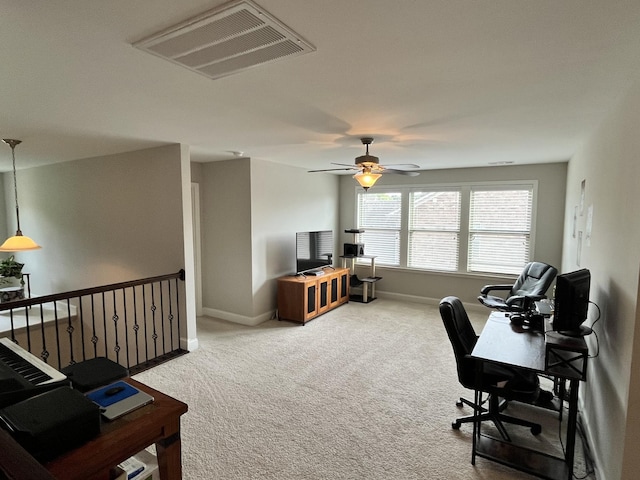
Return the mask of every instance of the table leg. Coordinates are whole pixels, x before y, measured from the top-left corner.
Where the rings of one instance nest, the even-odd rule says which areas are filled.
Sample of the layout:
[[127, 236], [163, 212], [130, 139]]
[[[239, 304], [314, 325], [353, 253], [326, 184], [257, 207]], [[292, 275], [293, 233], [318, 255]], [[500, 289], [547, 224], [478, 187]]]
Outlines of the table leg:
[[160, 478], [162, 480], [182, 480], [181, 459], [181, 443], [179, 425], [179, 419], [177, 430], [160, 441], [155, 444], [157, 456]]

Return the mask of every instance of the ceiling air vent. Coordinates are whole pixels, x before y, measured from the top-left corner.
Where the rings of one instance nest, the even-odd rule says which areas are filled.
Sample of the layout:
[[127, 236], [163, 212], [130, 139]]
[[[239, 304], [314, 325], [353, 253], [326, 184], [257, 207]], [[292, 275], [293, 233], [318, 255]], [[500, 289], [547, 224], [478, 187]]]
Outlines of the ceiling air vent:
[[315, 48], [301, 37], [256, 4], [247, 0], [233, 1], [134, 43], [135, 47], [185, 67], [213, 79], [229, 75], [254, 66], [267, 64], [288, 57], [296, 56], [315, 51]]

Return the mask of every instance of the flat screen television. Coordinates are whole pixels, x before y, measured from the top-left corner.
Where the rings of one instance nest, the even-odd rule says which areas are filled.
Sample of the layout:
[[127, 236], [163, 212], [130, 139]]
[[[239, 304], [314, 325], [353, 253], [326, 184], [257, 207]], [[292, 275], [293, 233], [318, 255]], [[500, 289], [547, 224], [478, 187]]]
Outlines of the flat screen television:
[[590, 281], [591, 277], [588, 268], [575, 271], [556, 276], [556, 281], [554, 307], [553, 330], [569, 336], [581, 336], [590, 334], [592, 329], [581, 324], [586, 320], [588, 311], [590, 287]]
[[296, 232], [296, 274], [308, 273], [333, 264], [333, 230], [320, 231]]

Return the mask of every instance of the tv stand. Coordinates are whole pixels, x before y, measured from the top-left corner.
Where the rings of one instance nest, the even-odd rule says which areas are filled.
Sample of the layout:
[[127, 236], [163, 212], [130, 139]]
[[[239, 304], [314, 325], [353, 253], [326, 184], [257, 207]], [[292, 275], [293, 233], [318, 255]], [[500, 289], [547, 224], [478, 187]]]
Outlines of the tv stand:
[[326, 267], [320, 276], [303, 274], [296, 276], [285, 276], [278, 279], [277, 296], [278, 319], [304, 323], [349, 301], [349, 269], [343, 268]]

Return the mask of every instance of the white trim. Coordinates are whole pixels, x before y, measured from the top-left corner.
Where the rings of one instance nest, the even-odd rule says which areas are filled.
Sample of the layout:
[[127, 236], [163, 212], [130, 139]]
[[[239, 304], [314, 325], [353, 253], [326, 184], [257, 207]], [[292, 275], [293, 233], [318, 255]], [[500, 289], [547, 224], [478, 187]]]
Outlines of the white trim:
[[201, 251], [201, 236], [200, 213], [200, 191], [198, 183], [192, 182], [191, 187], [192, 212], [193, 232], [194, 258], [194, 273], [195, 287], [196, 315], [198, 316], [202, 315], [202, 296]]
[[[441, 298], [426, 297], [388, 292], [377, 290], [376, 293], [376, 297], [399, 301], [406, 302], [416, 303], [434, 306], [438, 306], [440, 304]], [[490, 312], [488, 308], [480, 304], [476, 304], [474, 303], [470, 304], [463, 302], [463, 305], [468, 312], [473, 311], [479, 313], [486, 312], [488, 317]]]
[[188, 145], [180, 144], [181, 189], [182, 199], [184, 268], [185, 272], [185, 298], [186, 320], [186, 330], [184, 334], [180, 339], [181, 345], [197, 345], [196, 306], [195, 280], [194, 267], [195, 263], [194, 256], [194, 237], [191, 198], [191, 172], [190, 151]]
[[249, 317], [215, 309], [204, 307], [203, 312], [204, 316], [212, 317], [247, 326], [256, 326], [275, 317], [274, 312], [267, 312], [255, 317]]

